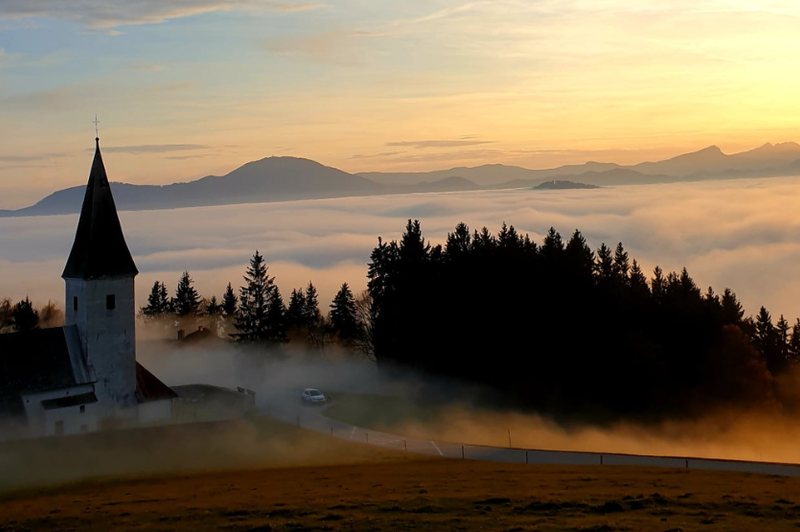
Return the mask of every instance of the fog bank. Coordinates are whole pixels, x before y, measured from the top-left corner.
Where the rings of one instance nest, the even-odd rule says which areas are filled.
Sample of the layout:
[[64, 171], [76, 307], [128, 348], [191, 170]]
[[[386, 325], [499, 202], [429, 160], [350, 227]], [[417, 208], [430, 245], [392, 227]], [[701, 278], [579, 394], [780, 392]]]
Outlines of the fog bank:
[[[503, 220], [540, 242], [551, 224], [565, 236], [578, 227], [594, 249], [603, 241], [612, 246], [620, 240], [649, 273], [656, 264], [668, 271], [686, 266], [700, 287], [713, 286], [718, 292], [728, 286], [736, 292], [751, 315], [763, 304], [776, 316], [783, 313], [792, 321], [800, 315], [800, 274], [800, 182], [797, 178], [772, 178], [620, 187], [591, 190], [548, 191], [516, 190], [347, 198], [120, 213], [129, 246], [141, 272], [137, 280], [137, 304], [143, 305], [154, 280], [161, 280], [173, 292], [182, 270], [189, 270], [201, 295], [220, 297], [228, 281], [240, 287], [247, 262], [257, 248], [263, 254], [285, 298], [294, 289], [312, 280], [319, 288], [321, 308], [325, 309], [341, 283], [347, 281], [356, 292], [366, 286], [366, 264], [379, 235], [387, 239], [399, 239], [407, 218], [420, 218], [426, 238], [439, 244], [460, 220], [476, 230], [485, 225], [496, 234]], [[63, 281], [59, 278], [72, 242], [78, 216], [64, 216], [0, 219], [0, 295], [19, 300], [28, 295], [40, 304], [50, 299], [63, 304]]]

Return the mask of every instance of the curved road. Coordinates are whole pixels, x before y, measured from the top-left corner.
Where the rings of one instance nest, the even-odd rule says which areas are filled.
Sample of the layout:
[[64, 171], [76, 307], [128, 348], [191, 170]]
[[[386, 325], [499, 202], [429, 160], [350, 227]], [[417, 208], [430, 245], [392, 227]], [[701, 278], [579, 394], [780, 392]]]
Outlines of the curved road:
[[400, 451], [451, 458], [525, 464], [572, 465], [616, 465], [662, 467], [743, 472], [795, 477], [800, 477], [800, 465], [762, 462], [681, 457], [649, 456], [628, 454], [567, 451], [558, 451], [484, 446], [408, 438], [354, 426], [324, 416], [319, 408], [312, 405], [292, 407], [275, 407], [267, 405], [259, 407], [260, 414], [340, 439], [363, 443]]

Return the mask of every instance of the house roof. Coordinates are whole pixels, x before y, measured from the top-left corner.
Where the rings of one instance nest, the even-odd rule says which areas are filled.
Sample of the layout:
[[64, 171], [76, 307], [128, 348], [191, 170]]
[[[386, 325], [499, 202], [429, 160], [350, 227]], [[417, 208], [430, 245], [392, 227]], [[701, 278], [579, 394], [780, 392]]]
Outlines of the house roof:
[[72, 249], [62, 275], [63, 279], [95, 279], [109, 277], [126, 277], [138, 275], [138, 271], [125, 241], [109, 182], [105, 170], [99, 146], [99, 139], [96, 139], [96, 149]]
[[175, 398], [179, 396], [176, 393], [140, 364], [136, 362], [136, 397], [138, 403], [143, 403]]
[[72, 387], [84, 383], [76, 381], [75, 372], [69, 350], [66, 328], [60, 327], [5, 334], [0, 334], [0, 417], [11, 417], [24, 416], [25, 412], [20, 394]]

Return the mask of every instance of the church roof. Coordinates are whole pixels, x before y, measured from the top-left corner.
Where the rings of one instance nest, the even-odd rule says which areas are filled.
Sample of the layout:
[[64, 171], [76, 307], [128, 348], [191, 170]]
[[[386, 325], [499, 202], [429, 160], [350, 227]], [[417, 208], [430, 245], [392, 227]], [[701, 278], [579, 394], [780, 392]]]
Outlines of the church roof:
[[59, 327], [4, 334], [0, 334], [0, 417], [16, 417], [25, 415], [21, 394], [73, 387], [83, 383], [77, 382], [70, 354], [66, 328]]
[[62, 275], [63, 279], [93, 279], [109, 277], [126, 277], [138, 275], [138, 271], [125, 241], [109, 182], [105, 170], [99, 146], [99, 139], [96, 139], [96, 149], [73, 245]]
[[136, 397], [138, 403], [144, 403], [148, 402], [175, 398], [179, 396], [176, 393], [140, 364], [136, 362]]

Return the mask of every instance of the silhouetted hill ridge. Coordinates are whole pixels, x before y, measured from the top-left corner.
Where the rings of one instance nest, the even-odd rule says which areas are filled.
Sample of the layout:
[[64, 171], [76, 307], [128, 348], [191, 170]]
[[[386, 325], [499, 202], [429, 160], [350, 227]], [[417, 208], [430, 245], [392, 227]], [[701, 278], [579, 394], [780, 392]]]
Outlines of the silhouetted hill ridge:
[[[126, 183], [112, 183], [118, 210], [140, 210], [341, 197], [367, 195], [462, 191], [466, 190], [530, 188], [546, 181], [574, 181], [591, 185], [610, 186], [704, 180], [709, 179], [800, 175], [800, 143], [785, 142], [775, 145], [768, 143], [749, 151], [727, 155], [716, 145], [661, 161], [645, 162], [628, 166], [592, 161], [579, 165], [567, 165], [552, 169], [535, 170], [499, 164], [488, 164], [475, 167], [462, 167], [429, 172], [399, 173], [366, 173], [352, 174], [305, 158], [289, 157], [269, 157], [247, 163], [223, 176], [208, 175], [193, 181], [161, 185], [137, 185]], [[0, 217], [66, 214], [79, 212], [85, 188], [81, 185], [54, 192], [31, 206], [17, 210], [0, 210]]]

